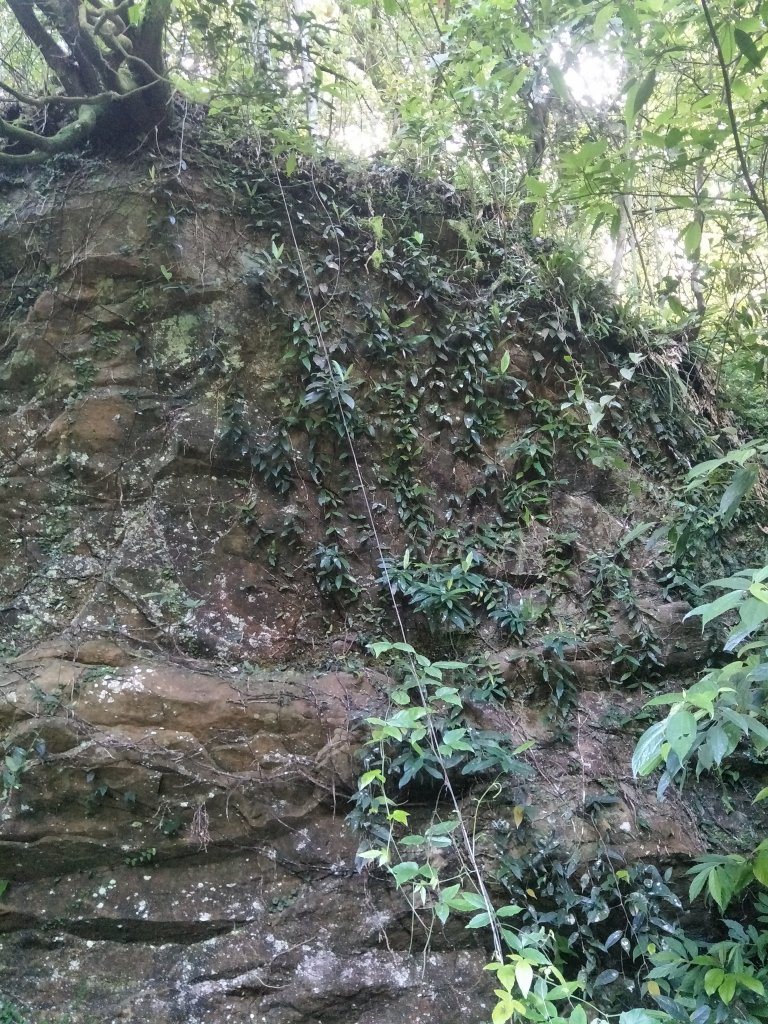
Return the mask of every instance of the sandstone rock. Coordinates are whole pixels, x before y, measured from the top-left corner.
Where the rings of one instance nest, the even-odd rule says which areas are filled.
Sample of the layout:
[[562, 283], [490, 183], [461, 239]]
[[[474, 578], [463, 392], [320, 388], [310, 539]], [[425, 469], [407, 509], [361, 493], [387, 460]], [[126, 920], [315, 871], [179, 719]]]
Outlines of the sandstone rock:
[[49, 320], [53, 315], [56, 304], [56, 297], [53, 292], [47, 290], [41, 293], [35, 301], [28, 315], [28, 321], [33, 322], [37, 322]]
[[[665, 803], [627, 777], [637, 707], [608, 687], [617, 644], [634, 645], [638, 626], [612, 605], [597, 627], [591, 616], [589, 555], [612, 560], [626, 525], [611, 510], [629, 506], [628, 480], [588, 465], [558, 436], [551, 462], [535, 470], [516, 465], [507, 448], [524, 435], [537, 444], [533, 399], [564, 400], [552, 351], [517, 312], [510, 315], [510, 375], [529, 389], [523, 402], [515, 380], [495, 381], [484, 396], [470, 395], [481, 361], [501, 354], [477, 350], [465, 365], [453, 349], [469, 292], [448, 281], [438, 300], [344, 256], [324, 317], [334, 321], [333, 358], [356, 369], [354, 437], [377, 540], [334, 413], [322, 395], [298, 409], [286, 400], [307, 394], [305, 369], [322, 385], [322, 361], [302, 347], [314, 330], [297, 268], [267, 256], [273, 241], [267, 190], [272, 171], [241, 206], [197, 169], [154, 182], [139, 165], [86, 173], [56, 197], [30, 183], [0, 206], [0, 307], [20, 312], [0, 325], [0, 641], [8, 655], [0, 679], [0, 724], [4, 746], [25, 755], [0, 817], [0, 878], [11, 882], [1, 904], [3, 987], [33, 1009], [31, 1018], [178, 1024], [476, 1024], [489, 1018], [493, 999], [482, 941], [459, 920], [442, 929], [409, 908], [378, 873], [355, 865], [359, 837], [345, 823], [365, 755], [366, 717], [386, 715], [392, 680], [363, 666], [367, 643], [389, 629], [379, 558], [404, 556], [403, 520], [414, 514], [435, 525], [429, 550], [415, 555], [453, 569], [472, 549], [510, 597], [547, 605], [551, 628], [590, 637], [564, 646], [579, 701], [567, 729], [554, 719], [540, 663], [553, 655], [540, 638], [512, 647], [487, 619], [480, 632], [508, 686], [505, 701], [472, 704], [468, 721], [525, 744], [531, 776], [504, 778], [499, 802], [488, 799], [488, 779], [455, 775], [457, 798], [474, 822], [477, 853], [488, 868], [552, 838], [583, 859], [606, 847], [671, 863], [704, 848], [680, 800]], [[411, 323], [425, 350], [445, 325], [445, 346], [411, 387], [422, 408], [412, 429], [395, 378], [401, 355], [375, 352], [368, 321], [378, 306]], [[690, 673], [708, 653], [695, 623], [682, 623], [685, 606], [665, 603], [649, 558], [642, 568], [641, 621], [656, 634], [667, 670]], [[410, 637], [435, 660], [473, 654], [474, 633], [443, 637], [402, 607]], [[313, 222], [298, 178], [310, 287], [320, 296], [330, 239]], [[494, 398], [498, 423], [467, 456], [456, 456], [486, 396]], [[500, 507], [499, 494], [519, 486], [537, 493], [525, 516]], [[412, 809], [414, 832], [446, 809], [430, 791]], [[456, 234], [448, 218], [425, 213], [425, 223], [440, 249]], [[346, 563], [338, 582], [321, 561], [336, 544]], [[584, 350], [584, 372], [610, 369], [600, 352]], [[356, 238], [360, 222], [347, 212], [340, 230]], [[523, 828], [513, 809], [529, 808]], [[642, 518], [662, 518], [659, 503]]]
[[114, 642], [106, 640], [93, 639], [77, 643], [73, 648], [74, 660], [82, 664], [91, 665], [100, 665], [114, 667], [124, 667], [131, 663], [132, 659], [131, 655]]
[[120, 447], [130, 433], [135, 419], [135, 411], [122, 396], [91, 397], [63, 413], [51, 424], [46, 437], [50, 443], [59, 444], [66, 438], [75, 453], [81, 449], [87, 453], [105, 453]]

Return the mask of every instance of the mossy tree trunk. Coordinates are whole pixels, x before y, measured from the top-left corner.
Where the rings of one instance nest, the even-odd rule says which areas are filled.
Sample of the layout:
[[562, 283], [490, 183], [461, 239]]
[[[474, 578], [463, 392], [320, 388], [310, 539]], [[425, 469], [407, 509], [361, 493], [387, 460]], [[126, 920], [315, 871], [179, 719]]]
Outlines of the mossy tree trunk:
[[38, 51], [56, 85], [45, 94], [31, 95], [0, 79], [0, 92], [15, 103], [14, 117], [0, 117], [0, 165], [41, 163], [58, 153], [74, 151], [86, 140], [96, 136], [128, 142], [165, 129], [168, 121], [172, 89], [167, 77], [164, 56], [164, 34], [171, 11], [171, 0], [6, 0], [8, 8], [26, 37]]

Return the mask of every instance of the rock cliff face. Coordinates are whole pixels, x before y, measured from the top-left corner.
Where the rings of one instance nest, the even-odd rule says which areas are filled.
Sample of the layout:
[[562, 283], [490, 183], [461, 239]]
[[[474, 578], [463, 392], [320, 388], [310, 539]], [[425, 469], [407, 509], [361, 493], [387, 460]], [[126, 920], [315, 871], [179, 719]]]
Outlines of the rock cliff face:
[[[454, 195], [388, 172], [355, 181], [333, 166], [285, 177], [268, 161], [198, 156], [183, 173], [156, 163], [72, 170], [2, 185], [0, 203], [0, 642], [6, 659], [0, 686], [0, 730], [8, 761], [0, 840], [2, 992], [28, 1014], [48, 1019], [366, 1024], [480, 1022], [490, 1015], [481, 969], [489, 954], [459, 923], [427, 934], [386, 880], [355, 865], [358, 838], [345, 820], [358, 777], [365, 716], [386, 714], [390, 679], [372, 667], [364, 643], [394, 633], [392, 590], [413, 643], [431, 654], [483, 658], [494, 670], [495, 701], [469, 701], [474, 721], [519, 742], [534, 738], [529, 779], [504, 785], [504, 800], [479, 814], [477, 845], [486, 862], [551, 835], [588, 858], [607, 844], [634, 858], [672, 861], [701, 849], [694, 821], [676, 798], [659, 805], [628, 778], [632, 735], [624, 726], [642, 701], [632, 678], [691, 671], [707, 656], [696, 628], [681, 622], [687, 606], [667, 599], [663, 549], [628, 538], [630, 529], [665, 516], [668, 481], [701, 440], [694, 405], [663, 406], [658, 393], [679, 382], [680, 351], [649, 344], [563, 256], [525, 248]], [[470, 810], [489, 781], [481, 776], [460, 797]], [[512, 807], [531, 807], [527, 829], [518, 833]], [[416, 799], [428, 821], [435, 794]], [[603, 414], [600, 442], [587, 426]]]

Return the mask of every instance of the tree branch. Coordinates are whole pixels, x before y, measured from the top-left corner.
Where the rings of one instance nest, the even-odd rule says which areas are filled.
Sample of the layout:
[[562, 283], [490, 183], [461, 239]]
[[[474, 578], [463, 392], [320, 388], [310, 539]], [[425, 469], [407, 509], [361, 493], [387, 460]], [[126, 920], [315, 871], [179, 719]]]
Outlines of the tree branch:
[[97, 107], [85, 106], [77, 120], [65, 126], [53, 136], [45, 137], [0, 118], [0, 135], [33, 148], [29, 154], [10, 154], [0, 151], [0, 164], [11, 164], [20, 165], [40, 163], [54, 155], [65, 152], [71, 152], [84, 142], [93, 132], [97, 123]]
[[120, 93], [108, 90], [91, 96], [69, 96], [61, 94], [34, 97], [23, 94], [4, 81], [0, 81], [0, 90], [8, 93], [23, 105], [38, 108], [43, 108], [47, 106], [61, 106], [65, 107], [96, 106], [111, 102], [125, 101], [155, 85], [155, 80], [126, 92]]
[[79, 37], [80, 45], [87, 55], [87, 59], [91, 65], [98, 73], [102, 86], [106, 85], [108, 89], [120, 93], [124, 92], [118, 72], [107, 63], [99, 47], [97, 38], [88, 24], [83, 5], [79, 12]]
[[94, 33], [99, 34], [104, 23], [108, 20], [113, 21], [118, 27], [119, 31], [124, 31], [125, 25], [120, 16], [123, 12], [127, 12], [132, 5], [133, 0], [123, 0], [123, 2], [113, 8], [105, 8], [94, 23], [93, 28]]
[[43, 164], [50, 160], [50, 155], [42, 152], [35, 152], [27, 154], [9, 154], [0, 150], [0, 168], [5, 167], [25, 167]]
[[77, 69], [71, 59], [41, 24], [36, 16], [32, 7], [32, 0], [7, 0], [8, 5], [25, 34], [40, 52], [46, 63], [57, 76], [66, 90], [72, 93], [83, 92], [81, 80]]
[[62, 94], [46, 95], [39, 97], [30, 96], [20, 92], [6, 82], [0, 80], [0, 91], [6, 92], [23, 105], [38, 108], [42, 108], [50, 105], [77, 106], [96, 103], [108, 99], [118, 98], [119, 94], [114, 94], [107, 92], [92, 96], [67, 96]]
[[723, 83], [725, 100], [730, 130], [734, 143], [743, 180], [749, 194], [762, 216], [768, 228], [768, 205], [765, 200], [758, 192], [750, 171], [739, 132], [734, 108], [730, 77], [718, 36], [713, 21], [707, 0], [700, 0], [701, 5], [710, 37], [715, 49]]
[[79, 0], [33, 0], [53, 27], [58, 31], [75, 61], [80, 82], [80, 91], [89, 94], [101, 91], [103, 84], [100, 80], [93, 59], [84, 50], [82, 36], [79, 25], [79, 17], [82, 9]]
[[136, 36], [135, 53], [154, 69], [156, 74], [162, 75], [164, 71], [163, 36], [165, 27], [171, 14], [172, 0], [146, 0], [146, 7]]
[[121, 55], [125, 61], [136, 65], [141, 68], [146, 72], [150, 79], [142, 88], [151, 85], [161, 83], [170, 84], [168, 79], [141, 57], [126, 51], [117, 38], [113, 37], [107, 37], [104, 41], [110, 49]]

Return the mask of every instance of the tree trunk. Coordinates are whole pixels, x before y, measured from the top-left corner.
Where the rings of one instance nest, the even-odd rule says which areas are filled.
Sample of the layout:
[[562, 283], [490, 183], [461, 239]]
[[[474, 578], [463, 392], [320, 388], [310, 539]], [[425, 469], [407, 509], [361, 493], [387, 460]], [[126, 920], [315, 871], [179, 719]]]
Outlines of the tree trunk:
[[[76, 150], [90, 139], [131, 145], [146, 136], [168, 128], [172, 90], [166, 75], [163, 49], [165, 28], [171, 13], [172, 0], [146, 0], [140, 20], [133, 24], [130, 14], [137, 0], [123, 0], [110, 7], [96, 0], [7, 0], [9, 9], [59, 85], [44, 95], [27, 95], [0, 80], [0, 94], [17, 102], [22, 115], [13, 121], [0, 116], [0, 165], [40, 163], [59, 153]], [[46, 126], [55, 125], [54, 134], [35, 128], [41, 110], [45, 113]]]

